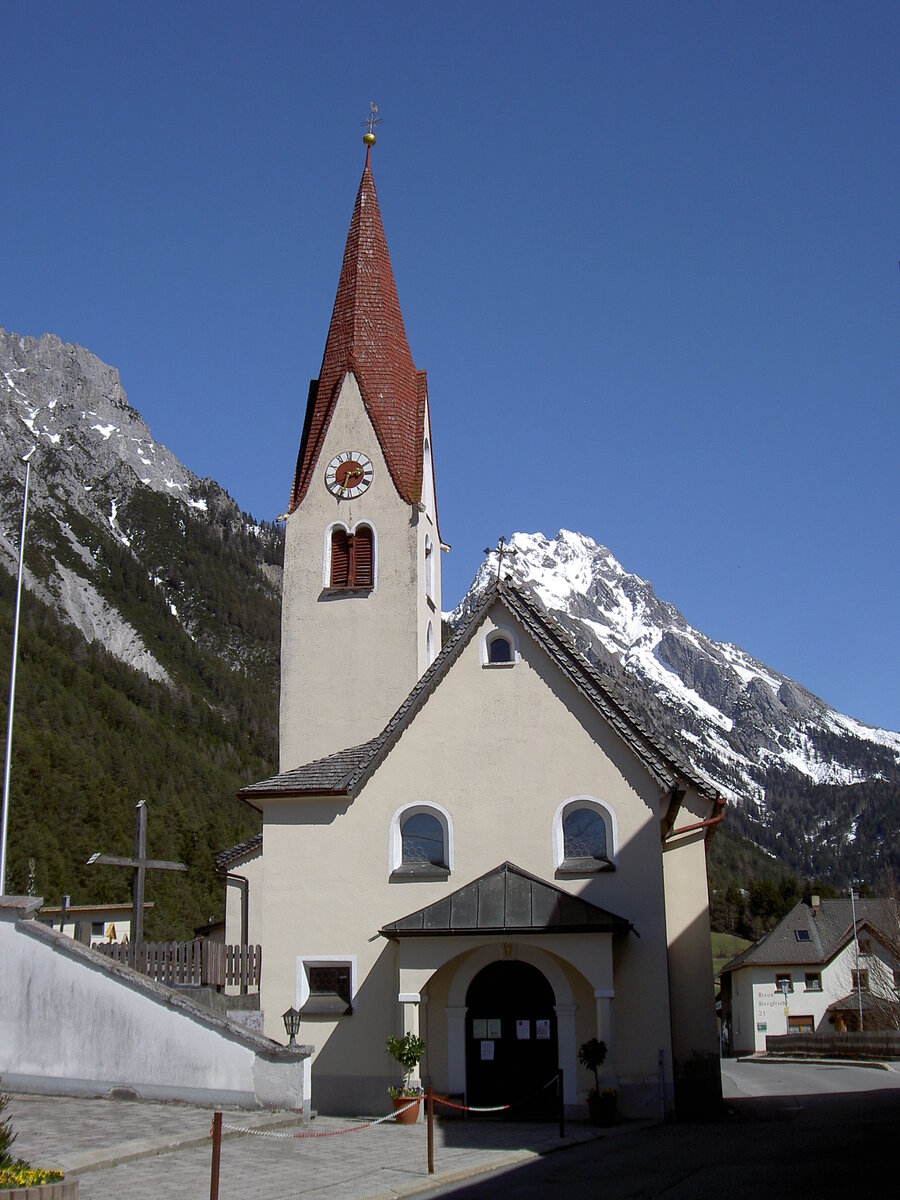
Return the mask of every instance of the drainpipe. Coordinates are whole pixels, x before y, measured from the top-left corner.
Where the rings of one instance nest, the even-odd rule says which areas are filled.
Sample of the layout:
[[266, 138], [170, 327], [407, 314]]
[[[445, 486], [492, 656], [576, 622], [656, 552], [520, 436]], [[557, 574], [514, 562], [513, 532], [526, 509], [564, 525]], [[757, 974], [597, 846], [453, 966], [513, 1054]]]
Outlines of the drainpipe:
[[[248, 945], [249, 905], [249, 879], [236, 873], [226, 872], [226, 887], [228, 882], [233, 881], [237, 883], [241, 889], [241, 945]], [[247, 994], [249, 988], [242, 973], [241, 994]]]
[[725, 814], [721, 813], [720, 815], [696, 822], [673, 830], [667, 835], [667, 839], [682, 834], [694, 831], [701, 828], [705, 828], [715, 826], [723, 821]]
[[723, 797], [717, 795], [714, 801], [714, 809], [718, 815], [678, 828], [670, 830], [666, 837], [666, 841], [671, 837], [705, 828], [710, 829], [721, 823], [724, 819], [727, 800]]
[[856, 970], [859, 1029], [860, 1033], [864, 1031], [861, 979], [859, 961], [859, 945], [858, 930], [856, 918], [855, 901], [856, 897], [852, 885], [849, 890], [850, 895], [855, 949], [855, 956]]

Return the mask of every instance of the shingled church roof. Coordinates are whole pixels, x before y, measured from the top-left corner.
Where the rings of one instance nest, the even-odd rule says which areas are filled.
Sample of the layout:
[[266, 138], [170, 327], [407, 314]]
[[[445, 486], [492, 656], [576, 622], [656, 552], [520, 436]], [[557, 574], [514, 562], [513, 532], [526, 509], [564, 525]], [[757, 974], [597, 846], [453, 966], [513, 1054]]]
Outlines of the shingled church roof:
[[703, 797], [718, 800], [716, 789], [676, 757], [671, 747], [662, 747], [633, 712], [628, 711], [622, 697], [614, 695], [611, 686], [580, 653], [564, 629], [520, 589], [500, 579], [485, 594], [479, 606], [462, 623], [383, 730], [376, 738], [240, 789], [238, 796], [252, 804], [261, 798], [301, 795], [345, 794], [355, 798], [444, 677], [478, 629], [491, 606], [499, 600], [519, 619], [564, 674], [616, 731], [663, 790], [671, 792], [685, 786], [694, 786]]
[[415, 503], [421, 499], [425, 409], [427, 392], [425, 372], [416, 370], [407, 341], [367, 150], [366, 161], [351, 221], [319, 378], [311, 382], [289, 511], [293, 512], [308, 490], [346, 373], [354, 374], [397, 492], [406, 502]]

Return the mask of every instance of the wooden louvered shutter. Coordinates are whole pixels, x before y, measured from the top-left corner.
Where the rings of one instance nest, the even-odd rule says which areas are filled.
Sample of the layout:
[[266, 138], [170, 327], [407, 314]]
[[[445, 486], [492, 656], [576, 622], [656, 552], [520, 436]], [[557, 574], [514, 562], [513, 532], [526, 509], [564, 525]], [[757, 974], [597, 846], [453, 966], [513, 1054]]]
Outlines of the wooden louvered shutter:
[[334, 588], [341, 588], [349, 586], [350, 580], [350, 548], [348, 535], [344, 529], [336, 528], [332, 531], [331, 542], [331, 563], [330, 586]]
[[373, 587], [373, 536], [371, 528], [367, 526], [361, 526], [355, 532], [353, 539], [352, 554], [353, 564], [352, 585], [359, 587]]

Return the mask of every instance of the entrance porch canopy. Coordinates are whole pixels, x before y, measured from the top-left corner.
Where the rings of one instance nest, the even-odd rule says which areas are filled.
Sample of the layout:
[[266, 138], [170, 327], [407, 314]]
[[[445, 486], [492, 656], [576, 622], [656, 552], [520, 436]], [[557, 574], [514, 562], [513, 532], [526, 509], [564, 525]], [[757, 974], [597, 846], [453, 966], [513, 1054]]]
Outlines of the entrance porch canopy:
[[[502, 956], [529, 962], [543, 973], [553, 987], [558, 1028], [559, 1064], [564, 1068], [565, 1102], [573, 1105], [577, 1101], [576, 1029], [573, 978], [564, 968], [565, 963], [577, 971], [591, 990], [596, 1010], [592, 1033], [607, 1043], [606, 1072], [611, 1086], [615, 1084], [615, 1060], [611, 1005], [614, 994], [612, 936], [635, 932], [630, 922], [545, 881], [507, 861], [440, 900], [381, 928], [381, 935], [398, 943], [398, 999], [403, 1009], [403, 1032], [419, 1033], [419, 1007], [428, 997], [424, 994], [437, 971], [448, 967], [446, 1006], [437, 1019], [446, 1022], [447, 1054], [446, 1079], [450, 1091], [464, 1093], [466, 1086], [466, 1047], [465, 1036], [468, 986], [479, 970]], [[546, 947], [546, 935], [555, 935], [552, 953]], [[510, 945], [498, 946], [500, 938]]]
[[605, 934], [624, 934], [634, 930], [630, 922], [535, 876], [507, 861], [447, 896], [382, 928], [379, 933], [388, 938], [489, 935], [598, 933]]

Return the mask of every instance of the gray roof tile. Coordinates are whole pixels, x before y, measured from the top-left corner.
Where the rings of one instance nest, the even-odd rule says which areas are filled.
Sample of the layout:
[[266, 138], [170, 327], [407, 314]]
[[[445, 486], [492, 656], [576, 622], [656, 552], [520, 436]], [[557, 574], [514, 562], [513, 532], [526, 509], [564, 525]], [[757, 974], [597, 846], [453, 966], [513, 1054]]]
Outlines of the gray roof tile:
[[216, 854], [214, 859], [216, 870], [220, 872], [226, 871], [229, 866], [248, 855], [262, 849], [262, 833], [258, 833], [241, 842]]
[[437, 901], [382, 928], [382, 935], [388, 937], [435, 936], [519, 932], [554, 934], [570, 932], [627, 933], [633, 928], [628, 921], [537, 877], [510, 862], [506, 862]]
[[[849, 942], [853, 933], [851, 900], [821, 900], [818, 910], [801, 901], [768, 934], [735, 957], [721, 969], [723, 973], [754, 965], [825, 965]], [[898, 915], [894, 900], [859, 899], [855, 901], [857, 929], [869, 928], [875, 936], [896, 944], [898, 937]], [[797, 930], [808, 930], [809, 940], [800, 941], [797, 937]]]

